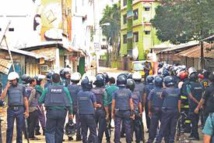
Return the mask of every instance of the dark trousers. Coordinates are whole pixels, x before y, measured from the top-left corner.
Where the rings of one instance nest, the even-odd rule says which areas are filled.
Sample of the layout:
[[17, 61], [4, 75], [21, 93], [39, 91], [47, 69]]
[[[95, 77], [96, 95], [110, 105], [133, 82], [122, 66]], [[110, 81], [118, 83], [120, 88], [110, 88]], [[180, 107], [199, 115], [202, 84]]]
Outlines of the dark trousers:
[[149, 116], [148, 107], [148, 101], [146, 101], [145, 109], [146, 121], [148, 131], [150, 128], [150, 120], [151, 120]]
[[84, 143], [88, 143], [87, 134], [89, 128], [90, 132], [90, 136], [89, 134], [90, 139], [93, 143], [97, 143], [98, 142], [96, 130], [96, 125], [95, 118], [93, 114], [89, 114], [85, 115], [83, 114], [81, 114], [79, 115], [81, 124], [82, 132], [82, 138], [83, 136], [82, 142]]
[[22, 143], [22, 130], [24, 122], [24, 107], [17, 107], [16, 109], [14, 108], [8, 107], [7, 112], [7, 130], [6, 143], [12, 143], [13, 134], [14, 120], [16, 120], [16, 126], [17, 132], [16, 143]]
[[[44, 129], [46, 128], [46, 121], [45, 114], [43, 109], [41, 109], [39, 115], [38, 120], [36, 122], [36, 126], [35, 130], [38, 131], [40, 130], [39, 121], [43, 130]], [[39, 107], [42, 108], [42, 106]]]
[[75, 118], [76, 122], [76, 126], [77, 130], [76, 136], [81, 136], [80, 129], [81, 131], [81, 125], [79, 117], [79, 115], [75, 110], [74, 113]]
[[35, 136], [34, 137], [34, 132], [36, 125], [36, 123], [38, 120], [39, 113], [38, 115], [38, 110], [36, 110], [34, 111], [29, 113], [28, 122], [28, 126], [29, 130], [28, 128], [29, 134], [29, 138], [34, 138]]
[[102, 142], [103, 134], [106, 130], [107, 128], [107, 123], [105, 118], [106, 114], [104, 110], [105, 109], [97, 109], [95, 113], [95, 116], [96, 122], [98, 125], [98, 143], [101, 143]]
[[160, 108], [156, 108], [155, 110], [154, 108], [152, 114], [151, 119], [149, 132], [149, 136], [148, 143], [153, 143], [154, 140], [156, 136], [159, 123], [161, 120], [161, 113], [162, 113]]
[[189, 116], [191, 120], [192, 125], [191, 132], [191, 136], [196, 137], [194, 138], [199, 138], [198, 129], [199, 115], [200, 114], [195, 114], [194, 112], [190, 112], [189, 115]]
[[170, 135], [167, 136], [170, 137], [166, 140], [169, 140], [169, 143], [174, 143], [174, 139], [176, 130], [176, 128], [178, 117], [179, 114], [177, 110], [170, 109], [170, 110], [168, 109], [166, 110], [162, 110], [161, 124], [159, 133], [157, 137], [156, 143], [161, 143], [163, 137], [166, 136], [166, 133]]
[[141, 133], [142, 122], [142, 118], [140, 116], [136, 115], [134, 120], [132, 120], [132, 129], [133, 133], [132, 131], [132, 137], [134, 132], [135, 134], [136, 143], [140, 143], [142, 134]]
[[132, 139], [131, 136], [132, 138], [131, 131], [131, 126], [130, 111], [128, 110], [124, 111], [116, 111], [115, 114], [115, 139], [114, 137], [115, 143], [120, 143], [120, 132], [121, 122], [125, 122], [124, 123], [126, 134], [126, 141], [127, 143], [131, 143]]
[[67, 110], [47, 110], [47, 114], [46, 115], [47, 119], [46, 126], [46, 130], [45, 135], [46, 139], [46, 143], [62, 143], [63, 141], [64, 127], [65, 119], [67, 112]]

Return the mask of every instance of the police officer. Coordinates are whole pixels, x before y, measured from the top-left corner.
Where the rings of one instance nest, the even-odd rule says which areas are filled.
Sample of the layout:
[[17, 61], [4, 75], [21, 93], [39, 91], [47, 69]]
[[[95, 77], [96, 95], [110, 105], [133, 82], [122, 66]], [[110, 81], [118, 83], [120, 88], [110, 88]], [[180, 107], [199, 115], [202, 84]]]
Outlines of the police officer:
[[[98, 74], [94, 83], [94, 84], [96, 87], [92, 89], [92, 91], [95, 95], [97, 104], [95, 114], [96, 122], [98, 125], [98, 143], [101, 143], [102, 141], [104, 131], [107, 129], [107, 122], [109, 115], [108, 104], [108, 100], [107, 93], [106, 93], [104, 85], [105, 85], [105, 80], [103, 76], [104, 75]], [[109, 142], [110, 142], [110, 138], [106, 141]]]
[[154, 87], [153, 81], [154, 79], [154, 77], [150, 75], [148, 77], [147, 75], [146, 82], [145, 91], [144, 95], [143, 100], [145, 106], [146, 120], [148, 132], [149, 132], [149, 127], [150, 129], [149, 125], [150, 127], [150, 118], [148, 112], [148, 98], [147, 98], [149, 95], [151, 91]]
[[45, 83], [44, 88], [45, 88], [49, 87], [52, 83], [52, 79], [51, 78], [53, 74], [53, 72], [48, 72], [46, 75], [47, 82]]
[[31, 92], [29, 98], [29, 113], [28, 124], [29, 130], [28, 128], [29, 134], [29, 138], [32, 140], [39, 140], [39, 139], [35, 137], [34, 132], [39, 115], [39, 107], [38, 100], [40, 96], [37, 93], [35, 89], [36, 83], [36, 79], [34, 78], [30, 78], [29, 81], [29, 90], [31, 87]]
[[8, 76], [8, 82], [0, 98], [1, 100], [5, 98], [7, 94], [8, 98], [8, 102], [7, 117], [7, 132], [6, 143], [12, 143], [13, 134], [14, 120], [15, 118], [16, 120], [17, 133], [17, 137], [16, 139], [17, 143], [22, 143], [22, 129], [24, 121], [24, 116], [26, 119], [29, 115], [29, 111], [28, 100], [25, 93], [25, 87], [19, 84], [18, 85], [19, 75], [15, 72], [11, 72]]
[[[70, 93], [73, 103], [73, 113], [75, 116], [75, 117], [77, 128], [76, 141], [80, 141], [81, 139], [80, 128], [79, 115], [77, 113], [77, 95], [78, 93], [81, 89], [81, 85], [78, 85], [79, 82], [81, 78], [81, 74], [77, 72], [75, 74], [74, 72], [71, 76], [71, 82], [72, 82], [69, 86], [68, 84], [68, 89]], [[71, 137], [69, 137], [69, 140], [73, 140], [73, 138]]]
[[154, 139], [155, 139], [159, 123], [159, 122], [161, 119], [161, 110], [163, 102], [163, 98], [161, 98], [161, 95], [163, 91], [163, 78], [160, 76], [156, 76], [154, 79], [154, 83], [155, 87], [154, 87], [149, 94], [148, 99], [149, 102], [148, 103], [149, 115], [151, 119], [150, 124], [149, 134], [149, 138], [147, 143], [153, 143]]
[[[145, 87], [144, 83], [141, 82], [141, 74], [138, 72], [134, 72], [132, 76], [132, 77], [135, 82], [135, 87], [134, 91], [139, 92], [140, 92], [140, 95], [144, 101], [143, 97], [144, 98], [145, 98], [144, 95], [145, 91]], [[144, 128], [143, 121], [142, 124], [142, 125], [140, 129], [141, 135], [141, 139], [144, 143], [145, 141], [144, 132]], [[144, 109], [145, 103], [146, 102], [142, 101], [142, 112]], [[142, 119], [140, 120], [142, 121]]]
[[160, 130], [156, 140], [156, 143], [161, 143], [163, 136], [167, 133], [165, 132], [169, 132], [169, 142], [172, 143], [174, 142], [174, 140], [176, 129], [176, 125], [178, 117], [180, 110], [180, 102], [181, 104], [180, 97], [180, 91], [179, 89], [174, 87], [175, 83], [174, 84], [174, 79], [170, 76], [166, 76], [164, 79], [164, 83], [166, 87], [163, 91], [161, 95], [161, 98], [163, 98], [162, 113]]
[[87, 76], [81, 81], [82, 90], [78, 93], [77, 98], [77, 103], [80, 120], [81, 124], [82, 134], [82, 142], [84, 143], [88, 143], [87, 132], [89, 128], [90, 132], [90, 139], [91, 139], [93, 143], [98, 143], [97, 135], [96, 130], [95, 113], [96, 102], [96, 98], [93, 92], [89, 91], [92, 89], [92, 82], [90, 81], [89, 80]]
[[[190, 82], [189, 83], [188, 75], [187, 71], [180, 71], [182, 72], [178, 73], [179, 79], [180, 77], [180, 83], [179, 81], [178, 88], [180, 89], [181, 93], [181, 112], [184, 112], [187, 116], [189, 113], [189, 104], [188, 99], [187, 86], [189, 86]], [[191, 129], [191, 121], [188, 115], [183, 122], [184, 123], [182, 123], [186, 133], [190, 133]]]
[[209, 78], [210, 85], [206, 88], [204, 93], [196, 109], [195, 108], [195, 113], [197, 113], [198, 114], [200, 109], [201, 109], [202, 106], [205, 106], [203, 107], [204, 109], [204, 120], [205, 122], [209, 114], [210, 113], [214, 112], [214, 108], [213, 104], [214, 105], [211, 99], [213, 98], [214, 92], [214, 73], [210, 73], [208, 78]]
[[112, 100], [112, 116], [115, 120], [115, 140], [114, 138], [115, 143], [120, 143], [120, 130], [121, 122], [124, 122], [125, 127], [126, 131], [126, 141], [127, 143], [131, 143], [132, 139], [131, 138], [131, 116], [133, 116], [133, 102], [131, 97], [132, 93], [129, 89], [126, 88], [126, 85], [127, 81], [126, 76], [119, 76], [117, 79], [117, 84], [119, 88], [118, 90], [113, 93]]
[[135, 84], [135, 83], [133, 79], [128, 79], [127, 82], [127, 88], [131, 90], [132, 92], [132, 97], [134, 109], [134, 118], [132, 122], [132, 137], [134, 132], [135, 133], [136, 143], [140, 143], [141, 139], [141, 134], [140, 129], [142, 125], [141, 126], [142, 122], [141, 120], [142, 114], [142, 97], [141, 97], [139, 92], [135, 91], [134, 92]]
[[202, 81], [201, 82], [204, 89], [205, 90], [209, 85], [209, 79], [208, 79], [210, 72], [204, 69], [203, 69], [202, 73], [204, 77]]
[[[39, 121], [40, 123], [43, 131], [43, 135], [45, 135], [46, 121], [44, 110], [44, 108], [42, 104], [41, 104], [38, 106], [39, 110], [39, 118], [36, 123], [35, 134], [36, 135], [41, 135], [40, 130]], [[44, 75], [39, 75], [35, 76], [35, 77], [37, 84], [35, 87], [37, 96], [38, 96], [38, 98], [42, 95], [43, 89], [43, 84], [45, 77]]]
[[198, 82], [197, 81], [197, 72], [189, 72], [189, 77], [190, 83], [188, 87], [187, 85], [187, 90], [189, 102], [189, 116], [191, 120], [192, 126], [191, 130], [190, 139], [195, 140], [199, 140], [198, 128], [199, 116], [199, 115], [194, 113], [194, 111], [196, 108], [202, 96], [203, 89], [202, 85]]
[[69, 119], [72, 120], [73, 118], [72, 104], [72, 100], [69, 92], [67, 88], [60, 85], [60, 75], [55, 73], [55, 74], [52, 75], [52, 78], [53, 84], [44, 90], [40, 98], [39, 99], [39, 103], [44, 103], [47, 112], [46, 115], [47, 118], [45, 135], [46, 139], [46, 143], [62, 143], [63, 139], [64, 126], [65, 120], [67, 114], [67, 110], [69, 110]]
[[69, 68], [65, 68], [60, 71], [61, 80], [61, 84], [66, 87], [70, 84], [70, 78], [71, 74], [70, 73], [70, 69]]

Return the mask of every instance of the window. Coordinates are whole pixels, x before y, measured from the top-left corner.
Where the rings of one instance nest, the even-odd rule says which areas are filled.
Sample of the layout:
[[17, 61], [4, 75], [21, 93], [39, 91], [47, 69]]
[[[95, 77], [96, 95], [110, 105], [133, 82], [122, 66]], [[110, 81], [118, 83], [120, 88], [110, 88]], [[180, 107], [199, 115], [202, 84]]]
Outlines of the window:
[[139, 35], [138, 37], [138, 32], [134, 32], [133, 34], [134, 42], [138, 42], [139, 38], [138, 39]]
[[134, 16], [134, 20], [137, 20], [138, 18], [138, 9], [137, 9], [133, 11]]
[[148, 35], [152, 32], [148, 30], [147, 30], [145, 31], [144, 31], [146, 35]]
[[9, 28], [9, 31], [12, 31], [10, 32], [14, 31], [14, 28]]
[[127, 15], [125, 13], [123, 16], [123, 24], [126, 24], [127, 22]]
[[145, 12], [146, 11], [150, 11], [150, 7], [144, 7]]
[[123, 0], [123, 6], [126, 6], [127, 4], [127, 0]]
[[127, 34], [123, 35], [123, 43], [126, 44], [127, 42], [127, 35], [125, 35]]

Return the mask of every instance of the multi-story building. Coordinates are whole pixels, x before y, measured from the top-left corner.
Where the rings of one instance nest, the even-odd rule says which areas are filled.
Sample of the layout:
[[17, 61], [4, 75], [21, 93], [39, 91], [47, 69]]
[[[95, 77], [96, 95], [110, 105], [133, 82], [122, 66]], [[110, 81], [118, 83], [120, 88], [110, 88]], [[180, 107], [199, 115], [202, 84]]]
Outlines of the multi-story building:
[[121, 56], [127, 56], [134, 47], [137, 47], [138, 51], [138, 56], [137, 60], [142, 60], [146, 58], [146, 53], [148, 53], [153, 46], [159, 44], [160, 42], [157, 37], [156, 35], [156, 31], [152, 26], [150, 22], [150, 21], [155, 15], [155, 9], [158, 5], [159, 3], [155, 0], [121, 0], [121, 47], [120, 52]]

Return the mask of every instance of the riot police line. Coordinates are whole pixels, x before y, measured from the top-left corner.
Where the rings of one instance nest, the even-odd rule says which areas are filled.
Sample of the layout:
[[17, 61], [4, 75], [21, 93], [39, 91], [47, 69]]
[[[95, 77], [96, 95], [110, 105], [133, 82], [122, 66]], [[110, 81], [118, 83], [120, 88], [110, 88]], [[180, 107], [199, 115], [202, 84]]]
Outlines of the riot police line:
[[[82, 141], [84, 143], [102, 143], [104, 134], [108, 143], [113, 139], [115, 143], [120, 143], [120, 138], [126, 135], [126, 143], [134, 142], [138, 143], [143, 142], [151, 143], [153, 142], [160, 143], [164, 137], [165, 143], [180, 141], [181, 132], [190, 133], [186, 140], [190, 142], [193, 140], [199, 140], [198, 128], [199, 118], [201, 116], [201, 122], [204, 123], [210, 111], [208, 110], [209, 100], [209, 95], [202, 96], [202, 93], [208, 89], [210, 83], [214, 82], [214, 75], [206, 70], [203, 70], [200, 74], [192, 67], [188, 69], [184, 66], [165, 65], [160, 63], [157, 75], [150, 75], [146, 77], [146, 81], [142, 81], [142, 77], [140, 73], [122, 73], [118, 75], [116, 79], [110, 77], [105, 73], [100, 73], [95, 76], [95, 82], [86, 76], [82, 78], [80, 73], [70, 73], [68, 68], [63, 69], [59, 73], [49, 72], [46, 76], [40, 75], [33, 77], [22, 75], [20, 79], [18, 74], [14, 72], [9, 73], [8, 78], [8, 82], [1, 96], [1, 103], [6, 96], [8, 97], [7, 122], [8, 122], [7, 129], [6, 143], [12, 143], [14, 120], [16, 120], [17, 130], [17, 135], [16, 139], [17, 143], [22, 143], [22, 132], [27, 140], [41, 140], [35, 136], [42, 134], [45, 135], [46, 143], [58, 143], [63, 142], [64, 129], [69, 141], [74, 140], [74, 135], [76, 141]], [[150, 134], [147, 140], [145, 137], [144, 124], [142, 116], [144, 111], [146, 115], [147, 132]], [[112, 129], [111, 122], [113, 120], [115, 125], [114, 138], [111, 133]], [[186, 115], [180, 123], [179, 116]], [[21, 78], [23, 84], [18, 84]], [[44, 133], [41, 133], [40, 125]], [[90, 134], [88, 136], [88, 130], [90, 130]], [[65, 124], [66, 120], [69, 121]]]

